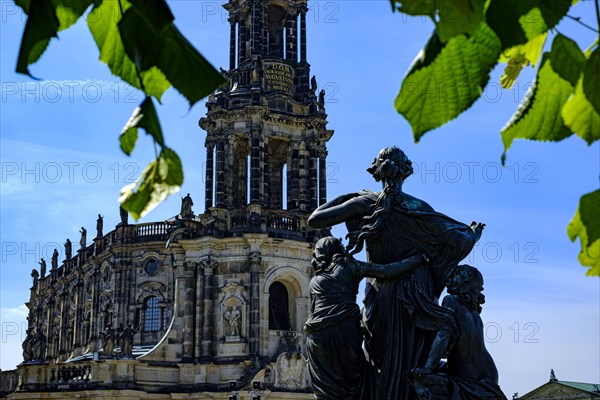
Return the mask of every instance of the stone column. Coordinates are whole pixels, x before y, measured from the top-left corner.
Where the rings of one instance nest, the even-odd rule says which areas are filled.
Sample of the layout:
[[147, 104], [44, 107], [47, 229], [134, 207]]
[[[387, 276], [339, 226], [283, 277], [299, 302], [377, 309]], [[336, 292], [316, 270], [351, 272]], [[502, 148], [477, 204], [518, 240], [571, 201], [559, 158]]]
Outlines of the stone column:
[[252, 29], [251, 50], [253, 55], [262, 53], [262, 41], [261, 37], [262, 31], [262, 6], [261, 1], [254, 1], [252, 4]]
[[226, 199], [225, 196], [226, 187], [225, 182], [226, 173], [225, 172], [225, 147], [223, 139], [218, 139], [216, 145], [216, 207], [224, 208]]
[[205, 210], [208, 211], [208, 209], [213, 207], [213, 200], [214, 192], [213, 188], [214, 182], [214, 142], [206, 142], [206, 165], [205, 188]]
[[196, 362], [202, 354], [202, 341], [203, 329], [205, 318], [203, 311], [204, 307], [204, 297], [205, 293], [204, 288], [204, 273], [202, 268], [202, 264], [198, 264], [196, 270], [196, 286], [195, 297], [196, 295], [195, 304], [195, 313], [196, 317], [195, 322], [194, 353], [196, 356]]
[[301, 42], [300, 47], [300, 60], [303, 64], [307, 62], [307, 55], [306, 24], [306, 13], [307, 12], [303, 11], [300, 15], [300, 21], [301, 26], [300, 39]]
[[297, 28], [297, 15], [287, 15], [286, 20], [286, 60], [290, 61], [297, 62], [297, 36], [296, 32]]
[[249, 350], [250, 356], [258, 355], [260, 351], [260, 282], [259, 282], [262, 263], [260, 252], [254, 252], [250, 254], [249, 264], [250, 262], [250, 299], [249, 322]]
[[98, 337], [99, 332], [101, 328], [105, 328], [104, 326], [100, 327], [99, 321], [102, 316], [100, 308], [100, 273], [96, 268], [92, 273], [92, 302], [91, 321], [90, 332], [91, 336], [90, 341], [95, 343], [94, 350], [98, 349], [97, 343]]
[[245, 21], [242, 17], [238, 23], [238, 66], [239, 67], [246, 58], [246, 43], [247, 41], [246, 36], [246, 25]]
[[300, 192], [300, 181], [299, 164], [300, 154], [299, 143], [294, 141], [291, 144], [288, 156], [287, 181], [287, 210], [296, 210], [299, 208]]
[[44, 305], [46, 309], [46, 320], [47, 324], [44, 332], [47, 339], [46, 357], [53, 358], [55, 354], [53, 345], [54, 341], [54, 333], [52, 330], [52, 324], [53, 320], [52, 318], [54, 305], [54, 301], [53, 297], [48, 297]]
[[262, 202], [265, 207], [269, 206], [270, 177], [269, 158], [269, 138], [261, 134], [262, 153], [261, 151], [261, 164], [263, 176], [262, 185]]
[[73, 348], [82, 346], [81, 333], [83, 330], [82, 315], [83, 317], [83, 281], [78, 275], [75, 286], [74, 305], [75, 309], [74, 320], [74, 329], [72, 337], [72, 346]]
[[260, 190], [261, 178], [260, 171], [261, 155], [260, 136], [260, 132], [254, 131], [250, 135], [250, 164], [250, 203], [255, 204], [260, 202]]
[[61, 286], [58, 293], [59, 301], [59, 310], [60, 325], [58, 335], [58, 355], [64, 354], [65, 350], [65, 344], [67, 324], [66, 323], [68, 318], [67, 315], [67, 310], [65, 306], [68, 290], [64, 286], [64, 282], [61, 282]]
[[301, 142], [300, 146], [299, 157], [299, 169], [298, 167], [299, 175], [299, 209], [302, 211], [308, 211], [309, 205], [309, 184], [308, 161], [308, 151], [306, 148], [306, 142]]
[[243, 151], [245, 147], [242, 143], [237, 143], [237, 148], [234, 156], [234, 160], [236, 167], [235, 189], [234, 194], [235, 199], [234, 204], [234, 208], [238, 208], [238, 209], [246, 207], [248, 201], [247, 197], [248, 185], [248, 155]]
[[216, 266], [216, 263], [212, 262], [210, 258], [204, 261], [204, 306], [203, 312], [204, 318], [202, 330], [202, 359], [209, 360], [214, 356], [213, 347], [213, 330], [214, 318], [213, 314], [214, 282], [214, 270]]
[[193, 362], [195, 357], [194, 350], [194, 344], [195, 312], [196, 286], [195, 288], [196, 279], [194, 275], [196, 271], [196, 267], [195, 263], [185, 263], [183, 269], [184, 269], [182, 277], [178, 277], [178, 284], [183, 284], [183, 288], [178, 288], [177, 298], [182, 294], [184, 295], [183, 308], [183, 353], [182, 362], [187, 363]]
[[265, 57], [269, 55], [269, 36], [268, 13], [268, 1], [259, 1], [260, 5], [262, 25], [262, 53]]
[[327, 201], [327, 160], [326, 162], [327, 152], [323, 150], [319, 155], [319, 206], [325, 204]]
[[309, 204], [309, 208], [311, 211], [316, 209], [318, 206], [318, 184], [317, 157], [317, 153], [315, 147], [311, 147], [309, 151], [308, 168]]
[[225, 206], [228, 208], [233, 207], [235, 203], [236, 192], [235, 182], [237, 178], [235, 172], [234, 166], [236, 161], [237, 154], [235, 152], [236, 145], [235, 142], [236, 138], [235, 135], [230, 135], [224, 140], [225, 144], [224, 151], [225, 189]]
[[236, 46], [236, 18], [232, 16], [231, 15], [229, 19], [230, 25], [230, 70], [232, 70], [236, 68], [236, 50], [235, 52]]

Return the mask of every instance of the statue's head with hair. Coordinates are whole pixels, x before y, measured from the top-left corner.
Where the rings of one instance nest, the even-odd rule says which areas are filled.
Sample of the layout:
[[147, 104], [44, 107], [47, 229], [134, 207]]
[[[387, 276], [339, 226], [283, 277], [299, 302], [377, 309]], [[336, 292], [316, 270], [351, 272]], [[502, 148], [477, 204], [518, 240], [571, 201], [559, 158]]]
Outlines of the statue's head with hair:
[[366, 170], [375, 178], [376, 181], [403, 181], [414, 172], [413, 170], [412, 163], [401, 149], [395, 146], [383, 148], [374, 160], [372, 166]]
[[312, 265], [316, 272], [319, 272], [324, 270], [335, 261], [341, 257], [345, 257], [346, 252], [342, 243], [341, 240], [332, 236], [328, 236], [321, 239], [316, 243], [313, 255]]
[[476, 311], [480, 313], [482, 309], [481, 305], [485, 303], [485, 297], [482, 293], [483, 289], [483, 276], [476, 268], [468, 265], [459, 265], [454, 274], [448, 281], [447, 286], [447, 292], [451, 295], [457, 296], [460, 302], [472, 311]]

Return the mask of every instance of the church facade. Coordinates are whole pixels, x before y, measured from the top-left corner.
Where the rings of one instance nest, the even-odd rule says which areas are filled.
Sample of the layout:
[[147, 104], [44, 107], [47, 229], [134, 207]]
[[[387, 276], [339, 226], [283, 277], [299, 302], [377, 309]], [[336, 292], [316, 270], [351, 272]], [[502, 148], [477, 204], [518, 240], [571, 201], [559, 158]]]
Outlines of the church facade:
[[198, 123], [207, 133], [205, 144], [207, 161], [204, 210], [196, 216], [191, 196], [184, 197], [179, 214], [164, 222], [130, 224], [122, 211], [120, 224], [105, 234], [100, 215], [94, 239], [88, 242], [84, 228], [79, 252], [71, 254], [69, 240], [65, 247], [66, 259], [59, 262], [55, 256], [47, 272], [44, 261], [39, 271], [33, 270], [28, 322], [28, 335], [23, 345], [24, 361], [16, 371], [2, 372], [1, 393], [11, 399], [93, 397], [98, 398], [209, 399], [312, 399], [303, 349], [303, 326], [310, 309], [308, 286], [312, 273], [311, 263], [313, 243], [328, 232], [308, 228], [307, 217], [327, 199], [326, 174], [327, 143], [334, 132], [327, 129], [323, 92], [316, 94], [317, 84], [307, 61], [306, 26], [307, 0], [231, 0], [225, 5], [231, 26], [229, 70], [223, 71], [229, 82], [208, 99], [206, 116]]

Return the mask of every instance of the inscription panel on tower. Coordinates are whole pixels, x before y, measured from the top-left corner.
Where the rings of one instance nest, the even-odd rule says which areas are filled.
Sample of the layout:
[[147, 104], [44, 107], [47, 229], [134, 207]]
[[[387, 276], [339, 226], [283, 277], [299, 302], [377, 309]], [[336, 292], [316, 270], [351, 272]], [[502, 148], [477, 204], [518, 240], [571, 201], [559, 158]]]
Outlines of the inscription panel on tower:
[[294, 69], [290, 66], [284, 63], [265, 63], [264, 68], [264, 74], [266, 89], [268, 91], [278, 91], [293, 95], [294, 89]]

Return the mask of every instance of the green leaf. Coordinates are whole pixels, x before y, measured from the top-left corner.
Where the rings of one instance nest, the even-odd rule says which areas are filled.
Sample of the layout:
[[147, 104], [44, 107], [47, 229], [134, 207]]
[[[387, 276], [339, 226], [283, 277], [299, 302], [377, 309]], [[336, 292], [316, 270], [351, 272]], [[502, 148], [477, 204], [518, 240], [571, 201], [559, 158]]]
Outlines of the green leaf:
[[568, 81], [573, 87], [575, 87], [580, 77], [587, 60], [584, 54], [575, 41], [560, 34], [558, 34], [554, 39], [552, 45], [552, 62], [554, 70], [564, 79]]
[[165, 144], [162, 130], [158, 116], [153, 102], [151, 97], [146, 97], [144, 101], [136, 108], [124, 127], [120, 136], [120, 141], [121, 149], [128, 155], [130, 155], [134, 148], [138, 137], [138, 128], [141, 128], [145, 130], [147, 134], [151, 135], [158, 144], [164, 149]]
[[547, 33], [543, 33], [530, 41], [523, 45], [516, 46], [504, 52], [500, 58], [500, 62], [507, 62], [507, 66], [503, 74], [500, 79], [501, 86], [504, 88], [511, 88], [516, 81], [523, 67], [530, 65], [535, 66], [540, 56], [547, 37]]
[[489, 25], [495, 32], [501, 40], [503, 49], [507, 49], [517, 45], [524, 44], [552, 28], [566, 15], [571, 5], [572, 0], [492, 0], [486, 12], [486, 20]]
[[408, 15], [416, 16], [420, 15], [433, 16], [438, 8], [439, 0], [404, 0], [406, 1], [398, 0], [390, 0], [393, 9]]
[[136, 0], [131, 8], [127, 10], [118, 25], [125, 50], [130, 59], [136, 59], [142, 71], [154, 65], [162, 71], [173, 86], [187, 99], [191, 106], [212, 92], [224, 82], [222, 75], [208, 63], [200, 53], [183, 37], [172, 22], [173, 18], [168, 6], [164, 0], [155, 0], [151, 2]]
[[172, 194], [178, 192], [183, 181], [183, 172], [181, 162], [177, 154], [168, 148], [164, 147], [158, 158], [148, 165], [138, 180], [134, 183], [124, 187], [121, 191], [121, 196], [119, 200], [123, 207], [137, 220], [145, 215], [153, 209], [167, 197]]
[[[438, 127], [456, 117], [471, 106], [481, 95], [485, 86], [489, 80], [489, 73], [496, 63], [500, 53], [500, 41], [486, 24], [482, 23], [479, 30], [472, 36], [468, 38], [464, 35], [455, 36], [442, 47], [437, 40], [430, 39], [428, 45], [435, 46], [435, 52], [425, 49], [417, 58], [404, 79], [399, 93], [395, 101], [395, 107], [411, 124], [416, 142], [420, 139], [425, 132]], [[424, 61], [424, 55], [429, 53], [429, 60]]]
[[32, 76], [28, 69], [29, 65], [34, 64], [42, 55], [53, 37], [57, 37], [57, 32], [65, 29], [74, 24], [91, 4], [91, 0], [19, 0], [15, 2], [28, 16], [20, 47], [18, 58], [16, 71], [27, 75]]
[[66, 29], [76, 23], [90, 5], [92, 4], [92, 0], [54, 0], [56, 7], [56, 14], [60, 22], [59, 31]]
[[410, 0], [406, 1], [398, 0], [391, 0], [392, 8], [405, 14], [415, 16], [419, 15], [428, 16], [435, 22], [440, 41], [445, 42], [457, 35], [462, 34], [474, 34], [479, 28], [480, 23], [484, 20], [484, 6], [487, 0]]
[[134, 112], [132, 115], [123, 130], [119, 138], [121, 150], [127, 155], [131, 155], [137, 141], [138, 137], [138, 130], [135, 124], [137, 124], [142, 116], [140, 112], [140, 108], [139, 107], [134, 110]]
[[484, 19], [484, 6], [485, 0], [439, 0], [439, 21], [435, 24], [441, 40], [444, 42], [459, 34], [464, 34], [473, 35], [479, 28], [479, 26]]
[[[501, 131], [504, 148], [503, 160], [514, 139], [521, 138], [542, 141], [559, 141], [571, 135], [572, 131], [565, 126], [565, 122], [561, 116], [561, 110], [575, 89], [570, 81], [564, 78], [578, 73], [577, 70], [581, 71], [580, 59], [583, 55], [576, 44], [562, 35], [558, 35], [553, 42], [551, 52], [544, 54], [534, 85], [531, 86], [517, 110], [510, 120]], [[562, 71], [560, 75], [557, 71]]]
[[178, 186], [182, 185], [184, 177], [183, 172], [182, 164], [180, 159], [176, 153], [171, 149], [167, 147], [163, 147], [162, 155], [159, 160], [159, 169], [160, 175], [164, 182], [169, 185]]
[[[125, 51], [117, 25], [121, 18], [119, 3], [117, 0], [101, 0], [101, 2], [94, 7], [87, 19], [88, 25], [100, 52], [100, 60], [108, 65], [112, 73], [138, 89], [142, 90], [138, 75], [136, 71], [135, 65], [127, 55]], [[164, 75], [158, 68], [154, 67], [146, 71], [141, 72], [142, 82], [146, 94], [154, 97], [160, 100], [161, 96], [171, 85]], [[120, 4], [125, 11], [132, 6], [127, 0], [121, 0]]]
[[583, 75], [583, 91], [585, 96], [593, 107], [596, 113], [600, 115], [600, 51], [597, 47], [591, 55], [585, 67]]
[[60, 24], [56, 14], [54, 5], [51, 0], [31, 0], [28, 9], [28, 16], [21, 42], [17, 63], [16, 72], [26, 74], [33, 78], [27, 67], [39, 60], [50, 42], [51, 38], [56, 37]]
[[24, 13], [28, 15], [29, 13], [29, 9], [31, 2], [31, 0], [16, 0], [14, 1], [16, 5], [23, 9]]
[[575, 241], [578, 236], [580, 238], [581, 250], [578, 258], [581, 264], [590, 268], [587, 272], [587, 276], [600, 276], [600, 189], [581, 197], [579, 206], [575, 215], [567, 228], [567, 233], [571, 241]]
[[600, 138], [600, 116], [595, 110], [584, 93], [583, 84], [583, 79], [580, 79], [574, 93], [568, 100], [562, 109], [561, 115], [566, 125], [580, 137], [584, 139], [589, 145]]

